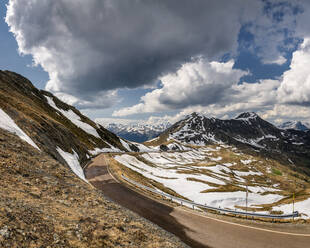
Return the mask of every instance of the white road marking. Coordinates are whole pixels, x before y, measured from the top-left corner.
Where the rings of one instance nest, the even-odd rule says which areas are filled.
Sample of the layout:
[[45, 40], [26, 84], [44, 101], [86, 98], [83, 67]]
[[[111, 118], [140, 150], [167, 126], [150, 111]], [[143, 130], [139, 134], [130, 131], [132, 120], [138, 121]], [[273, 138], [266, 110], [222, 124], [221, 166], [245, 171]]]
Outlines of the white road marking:
[[[180, 210], [191, 214], [199, 216], [205, 218], [220, 222], [227, 224], [248, 228], [256, 230], [274, 233], [285, 235], [298, 236], [306, 237], [310, 237], [310, 234], [293, 233], [287, 232], [278, 231], [267, 229], [249, 226], [241, 224], [231, 222], [223, 220], [218, 219], [201, 214], [200, 214], [196, 212], [190, 211], [180, 207], [174, 207], [174, 209]], [[126, 188], [126, 185], [122, 183], [117, 179], [113, 176], [109, 169], [108, 163], [106, 163], [106, 159], [104, 155], [104, 158], [105, 162], [108, 172], [113, 179], [117, 182], [125, 186]], [[145, 196], [152, 200], [154, 200], [154, 199], [147, 195], [143, 195]], [[172, 207], [164, 202], [159, 202], [163, 204]]]
[[297, 236], [310, 237], [310, 234], [308, 234], [292, 233], [286, 232], [276, 231], [268, 229], [261, 228], [249, 226], [241, 224], [231, 222], [218, 219], [201, 214], [184, 209], [180, 207], [175, 208], [177, 209], [186, 212], [191, 213], [189, 214], [194, 214], [198, 216], [214, 220], [220, 222], [233, 225], [240, 226], [245, 228], [249, 228], [262, 231], [275, 233], [279, 234], [290, 235]]

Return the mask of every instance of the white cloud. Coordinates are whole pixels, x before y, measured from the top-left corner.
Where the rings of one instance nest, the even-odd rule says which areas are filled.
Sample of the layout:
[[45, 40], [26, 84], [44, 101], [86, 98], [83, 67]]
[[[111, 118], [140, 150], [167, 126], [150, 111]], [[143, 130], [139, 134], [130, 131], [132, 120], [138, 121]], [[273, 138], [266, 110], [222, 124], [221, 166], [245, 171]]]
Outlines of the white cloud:
[[276, 104], [272, 109], [264, 111], [262, 114], [262, 117], [279, 124], [279, 123], [283, 123], [284, 121], [291, 120], [309, 121], [310, 119], [310, 112], [309, 107], [301, 106], [280, 104]]
[[111, 90], [109, 91], [101, 91], [97, 93], [95, 93], [83, 99], [77, 97], [66, 93], [60, 92], [54, 92], [54, 95], [67, 104], [75, 106], [80, 109], [94, 109], [107, 108], [112, 106], [116, 103], [121, 101], [121, 100], [118, 95], [116, 90]]
[[163, 86], [148, 93], [141, 98], [142, 102], [131, 107], [122, 109], [113, 113], [114, 116], [122, 116], [139, 113], [147, 113], [184, 108], [188, 106], [198, 105], [202, 105], [206, 106], [215, 103], [220, 102], [228, 96], [234, 94], [233, 85], [238, 83], [241, 77], [248, 74], [248, 72], [236, 69], [232, 69], [235, 61], [231, 60], [225, 63], [215, 62], [209, 62], [205, 59], [200, 58], [196, 61], [184, 64], [176, 73], [170, 73], [160, 78]]
[[235, 94], [231, 96], [228, 95], [225, 101], [210, 105], [206, 106], [190, 106], [181, 111], [177, 116], [179, 119], [183, 116], [187, 115], [195, 111], [199, 112], [211, 117], [215, 117], [223, 119], [232, 118], [238, 114], [242, 112], [250, 111], [254, 111], [260, 113], [267, 109], [271, 109], [274, 107], [276, 95], [277, 88], [280, 83], [276, 80], [263, 80], [258, 83], [254, 84], [245, 83], [241, 84], [236, 84], [232, 86]]
[[279, 58], [268, 60], [269, 59], [264, 59], [261, 61], [265, 64], [273, 64], [282, 65], [287, 62], [287, 59], [281, 55], [278, 57]]
[[291, 62], [290, 69], [283, 74], [283, 78], [278, 94], [278, 101], [283, 103], [304, 104], [310, 104], [310, 72], [309, 68], [310, 62], [310, 36], [309, 38], [305, 38], [299, 49], [293, 53], [292, 61]]
[[165, 115], [166, 116], [150, 116], [149, 118], [145, 119], [135, 119], [115, 118], [96, 118], [95, 121], [96, 122], [104, 126], [108, 126], [107, 125], [112, 123], [119, 124], [127, 125], [134, 124], [139, 124], [143, 125], [147, 124], [152, 125], [158, 125], [164, 123], [170, 122], [171, 123], [175, 122], [173, 118], [175, 117], [173, 117]]
[[144, 120], [129, 119], [121, 118], [97, 118], [96, 117], [95, 122], [100, 124], [104, 126], [106, 126], [112, 123], [119, 124], [128, 125], [130, 124], [143, 122]]

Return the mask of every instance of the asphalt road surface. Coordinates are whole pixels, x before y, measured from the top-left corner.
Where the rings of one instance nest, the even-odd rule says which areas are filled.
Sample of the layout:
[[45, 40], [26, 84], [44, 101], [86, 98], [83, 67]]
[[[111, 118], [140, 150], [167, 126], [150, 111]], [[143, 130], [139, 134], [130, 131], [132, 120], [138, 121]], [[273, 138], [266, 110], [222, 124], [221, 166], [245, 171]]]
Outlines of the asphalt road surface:
[[295, 230], [287, 230], [283, 224], [279, 225], [279, 228], [274, 228], [271, 230], [231, 222], [206, 216], [197, 212], [178, 207], [173, 207], [140, 194], [115, 180], [113, 176], [109, 173], [104, 153], [95, 158], [91, 164], [89, 164], [85, 170], [86, 177], [92, 185], [101, 190], [108, 197], [119, 204], [129, 209], [179, 237], [182, 241], [192, 247], [233, 248], [306, 248], [310, 247], [310, 233], [302, 229], [297, 234]]

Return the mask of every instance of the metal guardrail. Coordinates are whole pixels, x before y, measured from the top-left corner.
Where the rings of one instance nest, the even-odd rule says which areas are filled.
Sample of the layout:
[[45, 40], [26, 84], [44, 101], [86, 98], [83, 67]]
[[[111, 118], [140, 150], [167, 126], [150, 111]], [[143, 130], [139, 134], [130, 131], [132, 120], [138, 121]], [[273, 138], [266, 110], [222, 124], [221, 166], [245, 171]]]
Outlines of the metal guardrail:
[[126, 181], [134, 185], [152, 192], [159, 195], [178, 201], [183, 205], [183, 202], [192, 206], [194, 210], [194, 207], [205, 209], [212, 210], [223, 213], [229, 213], [239, 215], [243, 215], [248, 216], [265, 218], [278, 219], [282, 219], [298, 217], [299, 215], [298, 211], [294, 211], [292, 214], [280, 215], [272, 215], [256, 213], [237, 211], [226, 209], [208, 206], [179, 198], [163, 192], [155, 190], [151, 188], [138, 183], [122, 175], [122, 178]]

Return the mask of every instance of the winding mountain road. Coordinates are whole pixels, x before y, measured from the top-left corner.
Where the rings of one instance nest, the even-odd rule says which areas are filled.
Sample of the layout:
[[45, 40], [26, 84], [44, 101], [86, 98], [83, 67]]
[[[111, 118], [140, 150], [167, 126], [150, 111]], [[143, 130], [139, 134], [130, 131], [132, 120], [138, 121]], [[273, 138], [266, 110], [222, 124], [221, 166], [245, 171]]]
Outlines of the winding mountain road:
[[309, 228], [303, 228], [296, 226], [282, 224], [274, 225], [271, 229], [253, 225], [250, 226], [211, 217], [180, 207], [174, 207], [142, 195], [119, 182], [110, 174], [106, 163], [105, 154], [100, 154], [89, 164], [85, 170], [86, 177], [92, 185], [99, 189], [108, 197], [119, 204], [129, 209], [179, 237], [182, 241], [192, 247], [236, 248], [262, 248], [304, 248], [309, 247], [310, 241], [310, 233]]

